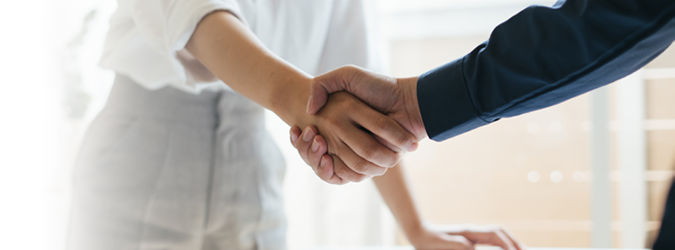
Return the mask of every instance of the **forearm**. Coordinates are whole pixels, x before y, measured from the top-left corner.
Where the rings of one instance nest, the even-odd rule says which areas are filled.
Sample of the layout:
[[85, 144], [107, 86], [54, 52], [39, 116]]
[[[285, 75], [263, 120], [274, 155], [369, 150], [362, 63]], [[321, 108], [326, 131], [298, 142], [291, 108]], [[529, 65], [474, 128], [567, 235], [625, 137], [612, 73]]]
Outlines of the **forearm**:
[[186, 47], [191, 53], [217, 77], [229, 85], [232, 89], [264, 107], [273, 111], [289, 124], [303, 126], [308, 125], [299, 119], [304, 113], [304, 107], [308, 99], [311, 77], [278, 57], [266, 48], [244, 24], [231, 13], [223, 11], [218, 11], [208, 15], [200, 22]]
[[402, 163], [398, 163], [394, 168], [390, 168], [384, 175], [372, 178], [380, 194], [406, 235], [410, 238], [414, 234], [420, 232], [422, 228], [422, 219], [419, 211], [414, 201], [411, 189], [408, 183]]
[[431, 139], [441, 141], [505, 117], [511, 117], [554, 105], [619, 79], [639, 69], [667, 48], [675, 38], [675, 2], [668, 0], [598, 0], [594, 1], [568, 0], [563, 5], [552, 7], [534, 6], [522, 11], [497, 27], [492, 33], [489, 39], [464, 57], [423, 74], [418, 81], [418, 99], [426, 130]]

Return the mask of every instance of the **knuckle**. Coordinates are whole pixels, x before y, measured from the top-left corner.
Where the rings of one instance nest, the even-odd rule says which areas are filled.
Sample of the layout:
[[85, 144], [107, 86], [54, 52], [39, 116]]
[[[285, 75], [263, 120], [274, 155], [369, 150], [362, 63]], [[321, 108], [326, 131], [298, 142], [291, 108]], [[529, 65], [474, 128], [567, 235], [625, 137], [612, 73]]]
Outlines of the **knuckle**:
[[408, 133], [403, 133], [396, 139], [398, 139], [398, 143], [403, 146], [412, 144], [412, 143], [414, 140], [413, 136]]
[[382, 159], [382, 155], [380, 151], [377, 147], [373, 146], [368, 146], [370, 147], [366, 147], [363, 151], [363, 154], [364, 158], [372, 162], [378, 162]]
[[362, 108], [361, 110], [360, 107], [356, 101], [350, 98], [345, 98], [342, 96], [340, 96], [337, 98], [336, 99], [339, 104], [339, 105], [343, 107], [345, 111], [349, 113], [362, 112]]
[[340, 158], [343, 156], [342, 149], [342, 144], [340, 143], [336, 143], [339, 141], [335, 140], [331, 140], [330, 142], [327, 142], [327, 153], [330, 154], [334, 155], [336, 157]]
[[341, 131], [342, 127], [340, 125], [340, 121], [337, 119], [333, 117], [326, 119], [326, 125], [330, 130], [337, 131], [337, 132]]
[[321, 75], [322, 76], [318, 76], [312, 79], [310, 83], [310, 88], [316, 88], [321, 86], [323, 81], [324, 81], [324, 77]]
[[342, 67], [340, 67], [344, 70], [353, 71], [353, 70], [357, 70], [357, 67], [356, 66], [352, 64], [347, 64], [349, 65], [346, 65]]
[[382, 157], [381, 162], [383, 162], [381, 166], [387, 168], [391, 168], [395, 167], [397, 163], [399, 163], [402, 158], [403, 158], [404, 154], [403, 152], [395, 152], [387, 149], [386, 153], [384, 153]]
[[364, 173], [368, 170], [369, 166], [370, 165], [366, 162], [362, 160], [358, 160], [360, 161], [355, 162], [352, 167], [351, 167], [353, 171], [360, 174]]
[[[404, 130], [397, 130], [400, 132], [395, 133], [394, 138], [394, 142], [397, 146], [401, 147], [405, 147], [412, 144], [415, 140], [413, 136], [411, 134]], [[403, 149], [404, 151], [407, 149]]]
[[348, 180], [351, 174], [350, 171], [345, 168], [337, 168], [335, 169], [334, 170], [335, 174], [339, 177], [344, 180]]
[[389, 131], [390, 124], [388, 119], [384, 116], [381, 115], [377, 117], [375, 121], [375, 128], [380, 131]]

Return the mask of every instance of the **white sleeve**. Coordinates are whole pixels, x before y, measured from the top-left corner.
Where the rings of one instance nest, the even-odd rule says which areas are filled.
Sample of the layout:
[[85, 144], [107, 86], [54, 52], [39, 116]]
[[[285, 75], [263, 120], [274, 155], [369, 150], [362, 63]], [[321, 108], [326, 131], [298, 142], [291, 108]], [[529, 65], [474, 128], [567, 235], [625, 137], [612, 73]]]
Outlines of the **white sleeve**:
[[[129, 62], [128, 66], [119, 66], [121, 73], [127, 73], [141, 84], [148, 88], [153, 89], [169, 84], [186, 91], [195, 93], [199, 91], [198, 84], [219, 81], [184, 49], [187, 43], [194, 32], [199, 22], [207, 15], [215, 11], [222, 10], [227, 11], [235, 15], [248, 27], [248, 23], [242, 15], [241, 8], [237, 0], [119, 0], [119, 8], [126, 8], [125, 12], [129, 14], [137, 33], [146, 49], [152, 50], [153, 54], [126, 55], [136, 58], [135, 62]], [[145, 72], [137, 72], [141, 69], [145, 69]], [[155, 66], [147, 66], [148, 63]]]
[[377, 47], [376, 33], [373, 25], [374, 11], [371, 1], [353, 0], [336, 0], [334, 4], [331, 22], [323, 52], [316, 73], [321, 74], [347, 64], [353, 64], [371, 70], [382, 73], [383, 69]]
[[127, 1], [133, 1], [132, 8], [132, 14], [134, 22], [146, 39], [157, 52], [175, 52], [184, 48], [195, 30], [198, 23], [207, 15], [217, 10], [223, 10], [231, 12], [238, 17], [245, 23], [247, 22], [242, 18], [239, 3], [235, 0], [124, 0]]

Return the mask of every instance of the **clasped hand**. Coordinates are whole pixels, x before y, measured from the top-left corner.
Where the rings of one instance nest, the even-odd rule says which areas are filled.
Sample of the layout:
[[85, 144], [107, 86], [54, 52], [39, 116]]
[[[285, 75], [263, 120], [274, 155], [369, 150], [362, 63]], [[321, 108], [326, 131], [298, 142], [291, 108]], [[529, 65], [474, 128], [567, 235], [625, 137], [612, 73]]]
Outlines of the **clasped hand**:
[[[370, 72], [355, 66], [345, 66], [314, 78], [310, 86], [310, 94], [306, 113], [321, 117], [336, 111], [335, 108], [348, 107], [348, 112], [355, 115], [352, 124], [337, 121], [331, 122], [330, 126], [308, 126], [302, 131], [296, 126], [291, 129], [291, 140], [305, 162], [312, 167], [320, 179], [333, 184], [343, 184], [349, 182], [359, 182], [366, 178], [384, 174], [387, 168], [393, 167], [400, 160], [403, 151], [413, 151], [417, 149], [419, 141], [426, 137], [426, 134], [417, 102], [416, 89], [417, 78], [394, 78]], [[331, 129], [335, 131], [324, 131], [322, 127]], [[360, 129], [351, 128], [355, 123]], [[338, 139], [336, 133], [342, 135]], [[353, 138], [346, 140], [340, 138]]]

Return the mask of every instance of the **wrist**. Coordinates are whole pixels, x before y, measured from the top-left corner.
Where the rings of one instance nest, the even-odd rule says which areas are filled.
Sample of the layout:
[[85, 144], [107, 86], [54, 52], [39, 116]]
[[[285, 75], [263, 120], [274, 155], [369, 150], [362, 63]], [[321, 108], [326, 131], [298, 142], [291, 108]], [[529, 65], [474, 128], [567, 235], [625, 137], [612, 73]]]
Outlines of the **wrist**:
[[400, 222], [401, 228], [403, 232], [411, 243], [415, 241], [419, 238], [423, 236], [425, 234], [426, 228], [424, 223], [421, 218], [420, 218], [416, 216], [414, 218], [410, 218], [406, 220]]
[[298, 126], [302, 128], [310, 124], [308, 122], [308, 116], [306, 113], [306, 107], [309, 96], [309, 89], [312, 78], [308, 76], [302, 75], [286, 79], [275, 86], [270, 97], [270, 105], [269, 109], [280, 117], [286, 123], [291, 126]]
[[423, 242], [426, 237], [429, 233], [429, 231], [426, 226], [422, 221], [418, 221], [420, 222], [416, 223], [403, 227], [402, 229], [408, 240], [413, 246], [417, 245], [421, 242]]
[[410, 120], [412, 124], [413, 131], [409, 131], [412, 133], [420, 140], [427, 137], [426, 129], [425, 129], [420, 109], [417, 93], [417, 82], [419, 77], [415, 77], [403, 78], [397, 78], [397, 83], [401, 86], [402, 90], [402, 97], [404, 102], [404, 106]]

